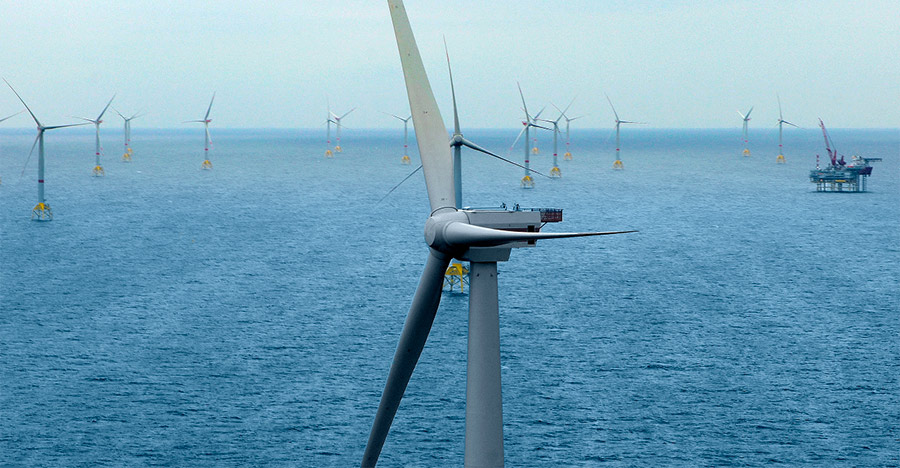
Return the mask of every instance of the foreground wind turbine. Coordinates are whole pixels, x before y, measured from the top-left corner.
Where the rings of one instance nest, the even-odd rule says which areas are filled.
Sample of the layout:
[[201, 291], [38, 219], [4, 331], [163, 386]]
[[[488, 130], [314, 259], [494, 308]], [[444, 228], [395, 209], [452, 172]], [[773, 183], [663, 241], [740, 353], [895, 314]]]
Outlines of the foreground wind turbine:
[[780, 96], [776, 95], [778, 100], [779, 106], [779, 117], [777, 125], [779, 129], [779, 153], [776, 159], [776, 163], [783, 164], [786, 162], [784, 157], [782, 148], [783, 148], [782, 134], [783, 124], [790, 125], [794, 127], [799, 128], [798, 126], [794, 124], [783, 119], [782, 108], [780, 100]]
[[[13, 117], [22, 113], [22, 112], [26, 112], [23, 110], [21, 111], [20, 111], [7, 117], [0, 119], [0, 123], [1, 123]], [[0, 183], [2, 183], [2, 180], [0, 180]]]
[[524, 144], [524, 161], [525, 175], [521, 181], [520, 185], [524, 188], [534, 188], [534, 181], [529, 174], [530, 170], [530, 165], [528, 144], [529, 140], [529, 131], [531, 127], [540, 128], [547, 130], [550, 128], [540, 126], [534, 123], [542, 112], [543, 108], [538, 114], [533, 117], [528, 113], [527, 106], [525, 102], [524, 97], [520, 84], [517, 81], [517, 84], [522, 102], [526, 118], [522, 123], [524, 127], [515, 140], [510, 149], [514, 148], [519, 139], [524, 132], [525, 137]]
[[95, 125], [96, 134], [95, 143], [95, 167], [93, 168], [92, 175], [96, 177], [106, 175], [100, 163], [101, 146], [100, 141], [100, 133], [99, 131], [100, 125], [103, 121], [103, 116], [108, 109], [116, 95], [114, 95], [107, 104], [96, 119], [92, 119], [81, 117], [77, 117], [82, 120]]
[[336, 145], [334, 151], [339, 153], [342, 152], [342, 148], [340, 144], [340, 139], [342, 124], [342, 119], [355, 110], [355, 107], [338, 117], [335, 113], [330, 113], [331, 117], [334, 121], [336, 125]]
[[452, 258], [471, 261], [466, 401], [465, 467], [503, 467], [503, 444], [497, 262], [508, 260], [512, 248], [533, 245], [539, 239], [591, 236], [613, 233], [541, 233], [541, 215], [539, 211], [456, 210], [452, 160], [446, 141], [446, 130], [425, 72], [402, 1], [388, 0], [396, 37], [424, 171], [431, 214], [425, 225], [425, 239], [429, 247], [429, 254], [397, 347], [362, 460], [362, 468], [375, 467], [399, 405], [430, 331], [440, 302], [444, 274]]
[[743, 139], [745, 147], [742, 154], [746, 157], [750, 157], [751, 153], [748, 147], [748, 124], [751, 119], [750, 115], [752, 112], [753, 108], [752, 106], [746, 114], [742, 114], [739, 110], [738, 113], [743, 119], [742, 131]]
[[406, 118], [405, 119], [393, 114], [387, 114], [403, 122], [404, 124], [404, 139], [403, 150], [404, 154], [401, 160], [402, 164], [407, 165], [411, 163], [410, 159], [408, 155], [408, 125], [409, 121], [412, 117], [411, 115]]
[[202, 169], [208, 170], [212, 169], [212, 165], [209, 160], [208, 153], [209, 147], [211, 143], [211, 139], [209, 131], [209, 124], [212, 120], [209, 117], [215, 96], [215, 92], [214, 91], [204, 119], [198, 120], [193, 120], [182, 122], [185, 123], [203, 123], [205, 128], [205, 135], [204, 156], [205, 158], [202, 164]]
[[61, 128], [87, 125], [87, 122], [83, 123], [53, 126], [43, 126], [21, 97], [4, 77], [5, 82], [16, 95], [25, 107], [37, 125], [37, 135], [29, 154], [29, 160], [36, 144], [39, 148], [38, 171], [38, 204], [33, 208], [32, 215], [32, 220], [44, 221], [48, 221], [52, 220], [52, 211], [44, 196], [44, 174], [45, 170], [44, 153], [44, 131]]
[[124, 128], [123, 132], [124, 136], [124, 152], [122, 158], [122, 162], [131, 162], [133, 153], [131, 146], [130, 148], [131, 124], [131, 120], [132, 120], [140, 116], [139, 113], [135, 113], [130, 117], [126, 117], [114, 108], [114, 111], [123, 119], [124, 123]]
[[606, 95], [608, 101], [614, 113], [616, 125], [615, 124], [616, 140], [615, 144], [616, 148], [616, 159], [612, 168], [618, 170], [623, 170], [624, 168], [623, 164], [620, 158], [620, 124], [639, 124], [643, 122], [628, 121], [620, 120], [618, 115], [608, 95]]
[[561, 110], [559, 116], [556, 120], [540, 119], [536, 119], [553, 125], [553, 167], [550, 172], [550, 176], [556, 178], [561, 178], [561, 172], [558, 166], [558, 147], [557, 142], [560, 131], [559, 126], [559, 121], [563, 118], [571, 103], [565, 110]]

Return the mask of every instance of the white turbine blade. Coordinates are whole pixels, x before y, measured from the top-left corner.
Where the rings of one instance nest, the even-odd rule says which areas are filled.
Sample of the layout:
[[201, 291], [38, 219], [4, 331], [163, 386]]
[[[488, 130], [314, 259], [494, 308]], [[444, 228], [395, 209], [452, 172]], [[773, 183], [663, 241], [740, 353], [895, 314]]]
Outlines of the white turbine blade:
[[526, 120], [531, 120], [531, 118], [527, 110], [527, 106], [525, 102], [524, 95], [522, 91], [521, 87], [518, 81], [517, 82], [517, 86], [519, 91], [523, 106], [523, 110], [525, 111], [526, 116]]
[[206, 126], [205, 131], [207, 140], [211, 146], [213, 142], [210, 135], [208, 126]]
[[777, 93], [776, 92], [777, 101], [778, 99], [779, 111], [779, 118], [780, 120], [783, 119], [782, 108], [780, 99], [780, 95]]
[[485, 247], [496, 246], [519, 241], [533, 241], [543, 239], [551, 239], [594, 236], [621, 234], [637, 231], [590, 232], [572, 233], [550, 233], [510, 231], [490, 228], [459, 222], [452, 222], [447, 224], [443, 231], [444, 239], [451, 246]]
[[208, 109], [205, 115], [204, 120], [208, 120], [212, 105], [213, 105], [214, 100], [216, 93], [217, 92], [214, 92], [211, 99]]
[[457, 105], [455, 97], [455, 91], [452, 74], [452, 69], [449, 56], [449, 52], [446, 41], [446, 38], [444, 37], [445, 52], [447, 60], [449, 77], [450, 77], [451, 91], [453, 108], [454, 126], [454, 134], [460, 134], [460, 129]]
[[530, 127], [543, 129], [548, 131], [551, 130], [551, 129], [547, 127], [541, 126], [534, 124], [529, 124]]
[[463, 137], [461, 144], [469, 148], [483, 153], [505, 162], [534, 173], [545, 177], [550, 179], [550, 177], [538, 171], [526, 167], [508, 159], [504, 158], [481, 147], [475, 144], [464, 138]]
[[[421, 277], [400, 338], [366, 447], [362, 463], [362, 468], [374, 468], [376, 464], [395, 415], [431, 329], [440, 301], [444, 277], [451, 258], [431, 249]], [[392, 15], [398, 8], [402, 14], [406, 12], [399, 0], [390, 0]]]
[[750, 109], [744, 118], [747, 120], [749, 120], [751, 114], [754, 107], [752, 105]]
[[26, 111], [24, 110], [23, 110], [9, 116], [2, 119], [0, 119], [0, 122], [2, 122], [20, 114]]
[[433, 93], [402, 1], [397, 0], [388, 1], [404, 74], [417, 142], [425, 176], [427, 190], [432, 212], [440, 208], [456, 206], [453, 176], [453, 160], [447, 140], [446, 129]]
[[355, 107], [350, 110], [346, 112], [346, 113], [339, 117], [339, 119], [342, 119], [348, 115], [356, 109]]
[[512, 150], [516, 145], [523, 134], [525, 133], [527, 126], [523, 126], [523, 128], [517, 136], [513, 143], [510, 147], [510, 153]]
[[110, 107], [111, 103], [116, 96], [116, 94], [114, 94], [96, 120], [96, 121], [100, 121], [105, 113], [108, 109]]
[[617, 122], [618, 120], [619, 122], [619, 118], [617, 113], [608, 95], [606, 95], [606, 97], [614, 113]]
[[743, 120], [747, 120], [746, 116], [742, 113], [739, 111], [737, 111], [737, 112], [742, 119]]
[[794, 127], [798, 128], [800, 127], [790, 122], [786, 121], [782, 121], [783, 123]]
[[22, 98], [17, 92], [5, 78], [3, 78], [4, 81], [16, 95], [25, 107], [26, 109], [32, 117], [38, 127], [41, 127], [42, 125]]
[[130, 120], [127, 118], [115, 108], [113, 108], [114, 112], [120, 116], [124, 120]]
[[38, 134], [35, 139], [32, 146], [25, 163], [24, 163], [22, 171], [20, 177], [23, 176], [31, 157], [32, 157], [35, 148], [41, 136], [42, 131], [39, 131]]
[[407, 180], [420, 170], [422, 169], [422, 165], [419, 165], [418, 167], [387, 192], [376, 204], [381, 202], [386, 198], [401, 185]]
[[70, 124], [54, 126], [43, 127], [43, 130], [50, 130], [62, 128], [79, 126], [88, 125], [93, 122], [83, 122], [85, 123]]
[[546, 106], [545, 106], [531, 119], [536, 121], [543, 112], [546, 108]]
[[204, 123], [207, 121], [203, 120], [190, 120], [186, 121], [181, 122], [183, 123]]

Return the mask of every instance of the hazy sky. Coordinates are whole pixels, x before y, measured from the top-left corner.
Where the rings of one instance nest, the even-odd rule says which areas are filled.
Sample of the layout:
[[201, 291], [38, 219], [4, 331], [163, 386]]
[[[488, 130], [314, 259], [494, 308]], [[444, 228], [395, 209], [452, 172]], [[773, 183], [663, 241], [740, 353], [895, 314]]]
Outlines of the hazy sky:
[[[737, 112], [755, 106], [751, 127], [772, 127], [778, 114], [776, 92], [781, 94], [785, 119], [812, 128], [820, 116], [832, 127], [900, 127], [900, 9], [895, 1], [690, 1], [655, 1], [407, 0], [407, 9], [445, 121], [452, 120], [442, 34], [449, 44], [463, 127], [519, 127], [522, 119], [516, 81], [521, 81], [531, 111], [552, 102], [562, 107], [577, 95], [571, 114], [590, 114], [578, 123], [582, 127], [609, 128], [614, 117], [603, 95], [609, 93], [622, 119], [648, 121], [651, 127], [740, 127]], [[178, 127], [183, 120], [202, 118], [214, 90], [213, 127], [318, 127], [325, 122], [327, 96], [335, 113], [358, 107], [345, 121], [350, 128], [389, 127], [399, 123], [380, 112], [409, 113], [387, 5], [385, 1], [166, 1], [0, 0], [0, 73], [14, 85], [46, 125], [71, 122], [70, 115], [95, 116], [113, 93], [119, 93], [113, 105], [126, 114], [144, 109], [148, 115], [133, 126]], [[21, 108], [11, 91], [0, 88], [0, 118]], [[32, 126], [25, 115], [3, 123], [11, 128]]]

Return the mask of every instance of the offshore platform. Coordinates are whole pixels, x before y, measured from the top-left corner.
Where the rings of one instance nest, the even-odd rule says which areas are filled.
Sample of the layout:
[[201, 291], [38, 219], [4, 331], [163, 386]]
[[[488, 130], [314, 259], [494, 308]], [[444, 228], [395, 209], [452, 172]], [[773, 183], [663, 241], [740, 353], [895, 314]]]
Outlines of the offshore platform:
[[842, 154], [838, 160], [838, 154], [822, 120], [819, 120], [825, 141], [826, 150], [830, 159], [830, 164], [823, 169], [819, 164], [819, 156], [817, 155], [816, 169], [810, 171], [810, 182], [815, 183], [818, 192], [866, 192], [867, 178], [872, 174], [871, 162], [881, 161], [883, 158], [866, 158], [855, 155], [851, 157], [850, 163], [846, 162]]

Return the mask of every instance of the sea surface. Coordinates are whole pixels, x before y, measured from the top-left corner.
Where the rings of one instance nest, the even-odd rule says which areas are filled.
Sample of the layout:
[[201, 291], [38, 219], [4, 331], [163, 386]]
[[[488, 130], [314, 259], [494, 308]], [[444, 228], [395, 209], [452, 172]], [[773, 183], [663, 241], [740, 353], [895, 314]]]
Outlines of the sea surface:
[[[46, 133], [46, 195], [55, 217], [49, 224], [29, 221], [36, 198], [36, 156], [24, 167], [34, 130], [0, 130], [0, 466], [358, 467], [407, 309], [427, 255], [422, 230], [429, 211], [421, 172], [380, 200], [419, 163], [411, 143], [412, 166], [400, 165], [402, 129], [344, 131], [343, 152], [325, 160], [324, 131], [212, 129], [211, 171], [202, 171], [202, 130], [144, 130], [135, 122], [133, 163], [121, 163], [121, 128], [103, 128], [105, 177], [93, 178], [93, 133], [79, 128]], [[834, 130], [831, 134], [841, 153], [881, 157], [863, 194], [816, 193], [807, 176], [824, 147], [819, 129], [785, 130], [785, 165], [776, 165], [776, 131], [751, 128], [751, 158], [741, 157], [740, 130], [622, 130], [623, 171], [615, 172], [611, 131], [572, 129], [572, 161], [560, 161], [562, 180], [536, 179], [536, 189], [520, 189], [521, 169], [469, 151], [463, 155], [464, 206], [563, 207], [565, 220], [545, 231], [640, 230], [628, 235], [544, 241], [535, 248], [516, 250], [500, 268], [501, 344], [506, 462], [510, 467], [677, 466], [900, 466], [900, 130]], [[459, 467], [463, 465], [467, 294], [446, 291], [428, 342], [384, 447], [380, 467]], [[505, 156], [518, 129], [466, 131], [468, 138]], [[532, 167], [546, 173], [552, 168], [550, 138], [542, 132]], [[521, 145], [509, 157], [522, 161]]]

